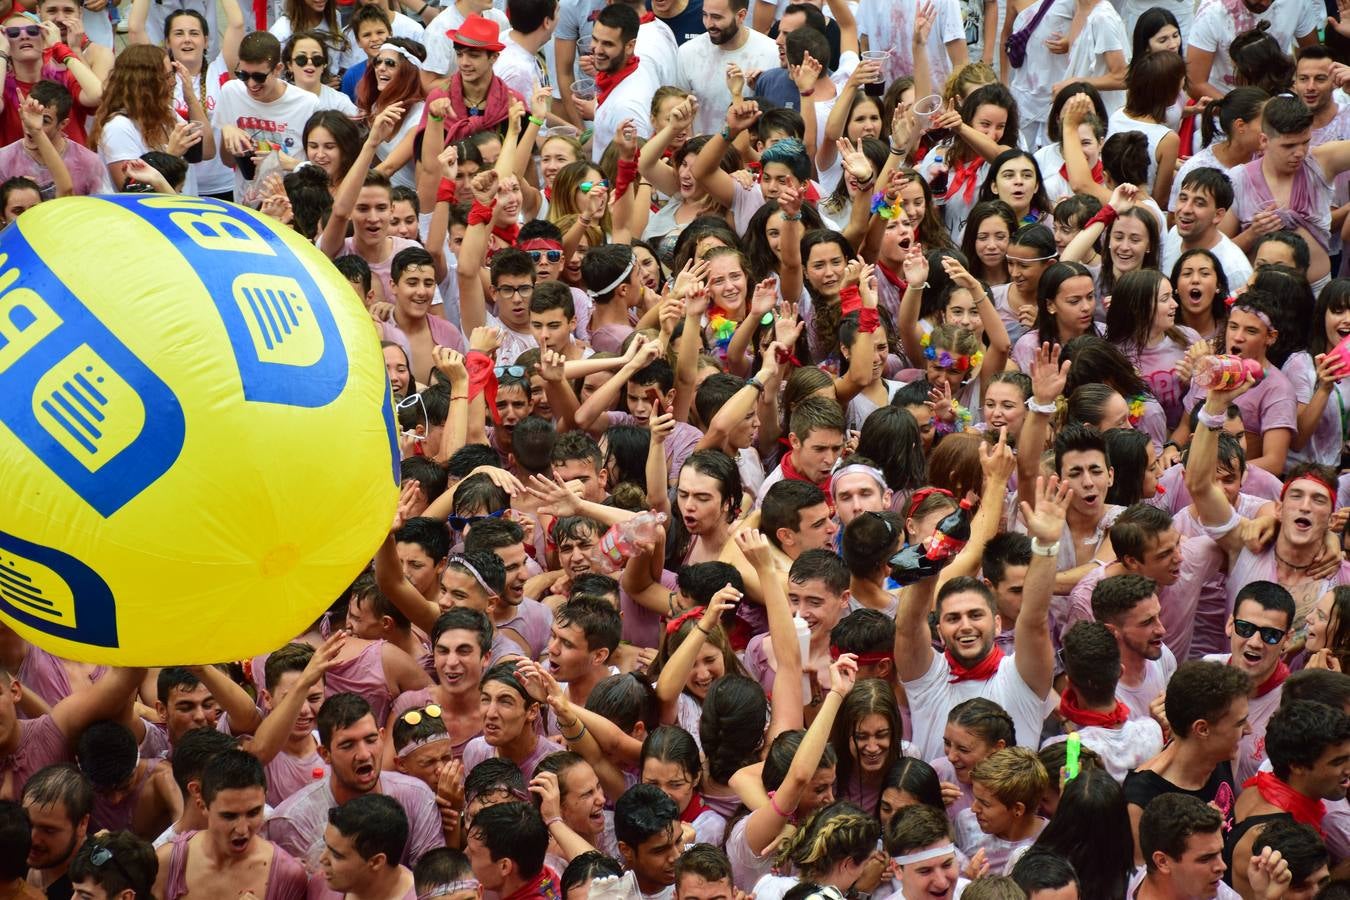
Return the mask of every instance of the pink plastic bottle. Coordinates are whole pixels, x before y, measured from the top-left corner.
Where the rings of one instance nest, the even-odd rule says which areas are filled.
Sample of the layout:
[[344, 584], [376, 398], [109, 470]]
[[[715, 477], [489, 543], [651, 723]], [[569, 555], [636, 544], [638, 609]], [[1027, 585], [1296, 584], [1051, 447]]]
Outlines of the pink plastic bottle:
[[1209, 355], [1201, 358], [1196, 364], [1192, 382], [1203, 389], [1225, 391], [1231, 390], [1241, 384], [1249, 373], [1258, 383], [1263, 378], [1264, 372], [1260, 364], [1253, 360], [1231, 355]]
[[661, 512], [645, 511], [630, 519], [612, 526], [601, 538], [595, 551], [597, 563], [609, 572], [616, 572], [623, 568], [629, 558], [637, 554], [639, 543], [650, 544], [655, 541], [658, 527], [665, 523], [667, 516]]

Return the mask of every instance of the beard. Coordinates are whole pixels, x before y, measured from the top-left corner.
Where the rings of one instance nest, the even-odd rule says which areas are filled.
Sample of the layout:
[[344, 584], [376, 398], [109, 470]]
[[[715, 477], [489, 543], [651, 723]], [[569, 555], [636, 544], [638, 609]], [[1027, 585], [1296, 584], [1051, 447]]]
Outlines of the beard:
[[739, 35], [740, 26], [734, 22], [727, 29], [716, 32], [709, 31], [709, 35], [711, 43], [718, 46], [724, 45], [734, 40]]

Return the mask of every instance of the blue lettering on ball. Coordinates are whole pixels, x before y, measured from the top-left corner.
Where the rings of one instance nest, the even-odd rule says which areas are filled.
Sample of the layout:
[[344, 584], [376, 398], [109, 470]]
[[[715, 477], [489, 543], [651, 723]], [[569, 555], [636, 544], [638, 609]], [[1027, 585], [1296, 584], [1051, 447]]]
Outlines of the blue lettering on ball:
[[119, 647], [115, 602], [108, 585], [91, 569], [79, 560], [60, 551], [28, 542], [0, 531], [0, 613], [16, 621], [57, 638], [88, 645], [111, 648]]

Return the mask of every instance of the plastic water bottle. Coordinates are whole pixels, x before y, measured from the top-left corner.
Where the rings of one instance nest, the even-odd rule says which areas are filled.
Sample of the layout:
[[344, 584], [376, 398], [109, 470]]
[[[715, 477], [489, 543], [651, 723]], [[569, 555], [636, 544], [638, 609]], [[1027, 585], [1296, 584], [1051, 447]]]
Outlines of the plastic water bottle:
[[628, 520], [613, 525], [601, 538], [596, 549], [596, 562], [607, 572], [616, 572], [623, 568], [628, 559], [639, 552], [639, 544], [650, 544], [655, 541], [658, 527], [666, 523], [667, 517], [664, 512], [645, 511]]
[[1231, 355], [1209, 355], [1200, 358], [1196, 364], [1192, 380], [1195, 385], [1206, 390], [1228, 391], [1234, 389], [1244, 381], [1249, 374], [1259, 383], [1265, 374], [1260, 364], [1253, 360]]
[[798, 616], [793, 616], [793, 623], [800, 652], [802, 670], [803, 696], [808, 702], [812, 694], [811, 676], [808, 672], [810, 635], [809, 626], [805, 619]]

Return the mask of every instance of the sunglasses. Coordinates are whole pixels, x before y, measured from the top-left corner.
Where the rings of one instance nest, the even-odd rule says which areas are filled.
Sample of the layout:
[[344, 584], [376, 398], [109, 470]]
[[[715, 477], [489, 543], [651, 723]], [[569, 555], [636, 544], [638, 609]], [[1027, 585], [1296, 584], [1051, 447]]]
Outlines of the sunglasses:
[[241, 70], [237, 70], [233, 73], [237, 79], [247, 82], [251, 80], [256, 84], [260, 85], [265, 84], [271, 73], [266, 72], [246, 72]]
[[6, 27], [4, 30], [7, 37], [12, 40], [16, 40], [22, 35], [30, 37], [36, 37], [43, 31], [39, 25], [34, 24], [32, 25]]
[[478, 522], [484, 520], [501, 518], [507, 510], [503, 509], [490, 514], [464, 517], [455, 515], [447, 516], [447, 522], [454, 531], [461, 532]]
[[324, 67], [328, 64], [328, 60], [326, 56], [316, 54], [311, 56], [300, 52], [292, 57], [292, 65], [300, 67], [307, 67], [311, 65], [318, 67]]
[[607, 189], [610, 186], [606, 180], [602, 180], [598, 182], [584, 181], [579, 185], [579, 189], [584, 193], [588, 193], [594, 189], [599, 188], [603, 188]]
[[430, 704], [420, 710], [414, 709], [406, 712], [400, 717], [403, 722], [410, 726], [417, 726], [423, 721], [424, 715], [429, 718], [440, 719], [442, 714], [442, 710], [438, 705]]
[[398, 58], [381, 58], [376, 59], [373, 64], [377, 67], [392, 68], [398, 68]]
[[1241, 639], [1249, 639], [1259, 631], [1263, 642], [1268, 645], [1277, 645], [1287, 634], [1287, 629], [1280, 629], [1270, 626], [1259, 626], [1254, 623], [1244, 620], [1235, 618], [1233, 625], [1234, 631]]
[[537, 264], [543, 259], [547, 259], [548, 263], [556, 263], [561, 260], [562, 254], [562, 250], [548, 250], [542, 251], [538, 250], [528, 251], [532, 260]]
[[91, 852], [89, 859], [93, 866], [100, 868], [109, 863], [124, 878], [128, 885], [139, 891], [139, 881], [130, 875], [111, 850], [106, 846], [99, 846]]
[[505, 375], [518, 378], [525, 376], [527, 371], [526, 367], [519, 365], [511, 365], [507, 366], [498, 366], [494, 367], [494, 373], [499, 379]]

